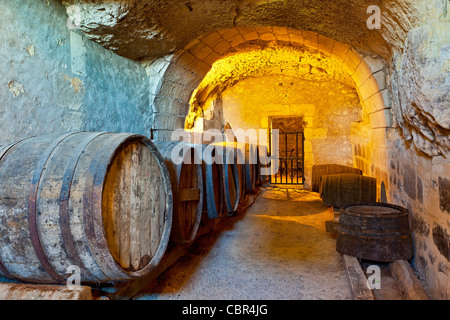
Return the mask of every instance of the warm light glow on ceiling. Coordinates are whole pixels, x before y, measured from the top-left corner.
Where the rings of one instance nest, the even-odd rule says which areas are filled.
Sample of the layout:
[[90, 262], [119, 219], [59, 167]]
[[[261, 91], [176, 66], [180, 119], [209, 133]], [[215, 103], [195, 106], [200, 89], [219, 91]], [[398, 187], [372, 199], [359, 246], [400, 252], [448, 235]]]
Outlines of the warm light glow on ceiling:
[[355, 88], [355, 83], [351, 76], [342, 68], [342, 64], [330, 57], [316, 50], [309, 49], [305, 47], [294, 47], [280, 46], [275, 44], [262, 48], [255, 45], [242, 48], [237, 52], [229, 55], [217, 61], [213, 64], [212, 68], [192, 95], [190, 112], [186, 120], [186, 129], [192, 130], [194, 127], [195, 120], [203, 115], [205, 103], [209, 98], [213, 98], [238, 82], [251, 77], [258, 77], [270, 75], [283, 75], [308, 80], [324, 81], [329, 80], [336, 80]]

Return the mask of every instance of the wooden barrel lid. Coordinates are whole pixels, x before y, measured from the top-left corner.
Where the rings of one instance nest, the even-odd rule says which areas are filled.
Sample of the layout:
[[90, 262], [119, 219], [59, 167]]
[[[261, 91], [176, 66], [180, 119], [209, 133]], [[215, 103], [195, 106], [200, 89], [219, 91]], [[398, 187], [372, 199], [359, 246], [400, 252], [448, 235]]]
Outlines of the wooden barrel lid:
[[138, 271], [145, 267], [152, 259], [160, 246], [163, 236], [165, 221], [166, 192], [164, 187], [165, 181], [156, 158], [150, 149], [140, 141], [129, 141], [117, 151], [109, 166], [104, 185], [102, 208], [104, 227], [109, 248], [114, 259], [126, 271]]
[[373, 204], [353, 204], [343, 207], [342, 210], [346, 213], [354, 214], [358, 215], [381, 216], [387, 217], [388, 216], [394, 216], [396, 217], [409, 212], [404, 208], [390, 204], [380, 203], [375, 203]]

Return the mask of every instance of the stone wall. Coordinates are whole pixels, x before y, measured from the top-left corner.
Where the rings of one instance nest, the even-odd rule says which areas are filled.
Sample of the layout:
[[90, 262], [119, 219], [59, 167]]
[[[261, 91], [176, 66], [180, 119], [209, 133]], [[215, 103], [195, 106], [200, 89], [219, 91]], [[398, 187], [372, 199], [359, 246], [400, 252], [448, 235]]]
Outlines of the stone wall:
[[[378, 180], [380, 190], [383, 182], [387, 191], [387, 201], [408, 207], [413, 217], [416, 254], [414, 264], [435, 298], [446, 299], [450, 298], [449, 277], [450, 192], [449, 179], [450, 122], [449, 117], [450, 6], [446, 0], [377, 0], [384, 14], [381, 30], [367, 30], [367, 1], [363, 0], [330, 3], [317, 0], [308, 2], [270, 1], [192, 1], [188, 4], [163, 1], [122, 1], [66, 0], [66, 4], [81, 4], [82, 30], [89, 34], [68, 30], [66, 8], [58, 0], [0, 0], [0, 69], [2, 76], [0, 83], [0, 145], [32, 136], [81, 130], [133, 132], [168, 140], [173, 129], [184, 127], [191, 96], [216, 61], [234, 52], [243, 44], [255, 41], [263, 45], [305, 46], [333, 58], [354, 79], [363, 112], [362, 120], [353, 124], [345, 136], [346, 159], [353, 158], [353, 164]], [[312, 159], [326, 150], [333, 140], [329, 127], [324, 140], [324, 127], [314, 120], [308, 129], [314, 138], [306, 147]], [[305, 118], [313, 116], [307, 104], [318, 106], [313, 102], [298, 102], [295, 113], [303, 109]], [[223, 125], [220, 121], [212, 119], [208, 124], [214, 127]], [[153, 63], [143, 64], [136, 61], [157, 58]], [[112, 52], [135, 59], [131, 61]], [[223, 117], [216, 112], [209, 117]]]
[[305, 165], [306, 187], [310, 186], [312, 169], [313, 165], [333, 163], [352, 166], [351, 123], [361, 119], [362, 115], [361, 106], [358, 95], [355, 89], [336, 81], [310, 81], [291, 77], [274, 75], [256, 78], [250, 78], [242, 81], [222, 93], [223, 115], [224, 120], [218, 120], [214, 116], [218, 113], [207, 108], [206, 121], [215, 124], [221, 124], [225, 121], [229, 123], [233, 129], [263, 129], [268, 130], [269, 116], [303, 116], [305, 141]]
[[[396, 129], [387, 135], [387, 158], [389, 182], [389, 201], [408, 208], [412, 214], [415, 250], [414, 267], [422, 276], [433, 297], [437, 299], [450, 299], [450, 210], [449, 206], [450, 192], [449, 184], [450, 168], [450, 97], [448, 93], [450, 89], [450, 23], [448, 11], [448, 1], [417, 1], [415, 10], [421, 18], [403, 32], [403, 50], [395, 52], [390, 67], [390, 89], [392, 97], [393, 122]], [[397, 8], [393, 7], [401, 21], [406, 21], [405, 13]]]
[[0, 16], [0, 69], [2, 76], [0, 83], [0, 124], [1, 128], [0, 145], [5, 144], [28, 137], [50, 133], [59, 133], [82, 130], [91, 131], [132, 132], [150, 135], [148, 80], [144, 67], [138, 63], [119, 56], [88, 40], [79, 32], [68, 30], [66, 8], [55, 1], [35, 0], [2, 0]]
[[450, 162], [442, 157], [426, 157], [417, 153], [413, 146], [407, 146], [396, 132], [389, 141], [389, 177], [390, 189], [389, 200], [404, 207], [408, 208], [412, 216], [413, 233], [415, 250], [415, 255], [413, 263], [415, 268], [422, 276], [435, 299], [450, 299], [450, 293], [450, 207], [449, 202], [450, 196]]

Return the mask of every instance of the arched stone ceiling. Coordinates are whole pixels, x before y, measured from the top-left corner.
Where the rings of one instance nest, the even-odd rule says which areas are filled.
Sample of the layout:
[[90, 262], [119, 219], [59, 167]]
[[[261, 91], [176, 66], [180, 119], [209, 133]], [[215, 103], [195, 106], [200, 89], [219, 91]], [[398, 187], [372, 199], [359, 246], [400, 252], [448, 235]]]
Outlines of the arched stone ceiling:
[[154, 109], [156, 113], [175, 117], [186, 116], [186, 109], [190, 108], [188, 127], [193, 124], [195, 117], [202, 114], [204, 102], [242, 79], [271, 74], [288, 74], [302, 79], [319, 80], [335, 79], [356, 88], [364, 107], [363, 112], [370, 120], [374, 128], [385, 128], [391, 125], [385, 113], [391, 107], [386, 98], [386, 77], [384, 60], [360, 54], [346, 45], [313, 32], [276, 27], [245, 28], [239, 27], [215, 31], [195, 39], [176, 54], [158, 60], [150, 65], [149, 72], [153, 85], [151, 93], [154, 97]]
[[231, 54], [231, 53], [214, 63], [211, 69], [194, 92], [191, 101], [191, 114], [196, 112], [196, 109], [204, 110], [203, 106], [208, 98], [213, 98], [238, 82], [248, 78], [272, 75], [281, 75], [298, 78], [306, 80], [319, 81], [336, 80], [350, 87], [356, 87], [356, 83], [349, 73], [343, 68], [341, 63], [334, 59], [316, 50], [303, 46], [283, 46], [277, 43], [262, 45], [261, 41], [253, 44], [247, 43], [234, 49], [237, 51]]
[[[432, 1], [417, 0], [294, 0], [122, 0], [62, 0], [66, 6], [76, 5], [78, 10], [68, 10], [69, 15], [78, 24], [77, 28], [83, 31], [93, 40], [120, 55], [136, 60], [152, 60], [178, 51], [195, 38], [217, 29], [225, 29], [241, 26], [257, 27], [266, 26], [277, 26], [300, 30], [313, 31], [335, 40], [380, 56], [389, 61], [393, 51], [402, 47], [406, 32], [418, 24], [420, 19], [426, 19], [426, 14], [419, 18], [417, 11], [429, 12], [433, 10]], [[383, 27], [379, 30], [370, 30], [366, 23], [371, 14], [366, 11], [370, 5], [378, 5], [381, 9]]]
[[[61, 0], [67, 6], [69, 18], [77, 24], [76, 28], [82, 31], [95, 42], [120, 55], [135, 60], [149, 62], [178, 53], [194, 40], [215, 30], [232, 29], [238, 27], [283, 27], [304, 32], [313, 32], [339, 43], [345, 44], [365, 56], [376, 55], [388, 62], [390, 81], [389, 90], [391, 94], [396, 124], [405, 139], [415, 145], [420, 151], [429, 156], [450, 155], [449, 122], [449, 76], [448, 59], [450, 51], [447, 41], [450, 28], [450, 6], [448, 0], [182, 0]], [[369, 29], [367, 22], [372, 13], [367, 9], [372, 5], [379, 6], [382, 18], [380, 29]]]

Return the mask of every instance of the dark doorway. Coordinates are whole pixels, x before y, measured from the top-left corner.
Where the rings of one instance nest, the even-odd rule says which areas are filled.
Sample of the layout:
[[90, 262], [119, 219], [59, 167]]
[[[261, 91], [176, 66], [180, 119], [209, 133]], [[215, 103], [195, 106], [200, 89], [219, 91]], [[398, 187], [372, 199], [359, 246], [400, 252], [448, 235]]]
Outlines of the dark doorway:
[[[271, 164], [274, 169], [270, 179], [270, 184], [283, 184], [300, 185], [304, 184], [304, 134], [303, 117], [292, 116], [290, 117], [269, 117], [269, 150], [271, 155], [276, 155], [276, 160], [272, 160]], [[278, 170], [275, 170], [276, 164], [278, 164]]]

